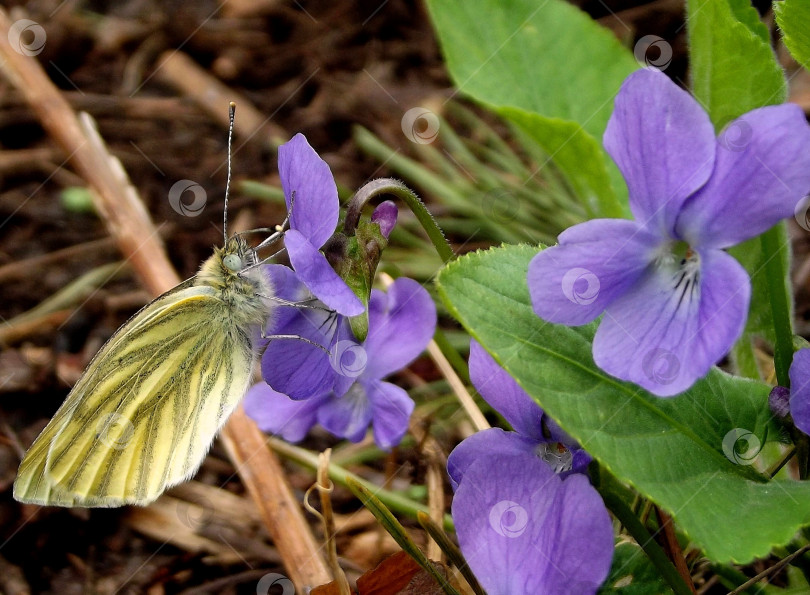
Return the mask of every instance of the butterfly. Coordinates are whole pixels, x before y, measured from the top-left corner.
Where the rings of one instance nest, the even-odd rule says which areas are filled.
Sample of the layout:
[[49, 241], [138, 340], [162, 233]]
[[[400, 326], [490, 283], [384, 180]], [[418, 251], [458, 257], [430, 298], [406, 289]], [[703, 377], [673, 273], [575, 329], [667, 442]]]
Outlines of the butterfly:
[[24, 456], [13, 488], [16, 500], [50, 506], [112, 507], [130, 504], [145, 505], [156, 499], [164, 490], [195, 475], [214, 438], [247, 391], [257, 354], [255, 339], [279, 301], [274, 301], [272, 283], [262, 270], [256, 251], [282, 237], [284, 224], [253, 249], [239, 234], [232, 236], [202, 264], [197, 275], [152, 301], [125, 323], [97, 353], [60, 408]]

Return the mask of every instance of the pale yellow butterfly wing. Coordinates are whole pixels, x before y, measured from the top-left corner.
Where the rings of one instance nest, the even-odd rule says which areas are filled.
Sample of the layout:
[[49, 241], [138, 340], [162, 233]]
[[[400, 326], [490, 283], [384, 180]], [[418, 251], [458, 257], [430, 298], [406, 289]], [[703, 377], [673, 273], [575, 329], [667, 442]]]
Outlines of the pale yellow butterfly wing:
[[126, 504], [147, 504], [159, 496], [166, 488], [188, 479], [199, 467], [215, 435], [242, 398], [248, 385], [255, 358], [248, 330], [233, 321], [231, 305], [221, 299], [221, 293], [208, 286], [192, 286], [188, 281], [154, 301], [133, 317], [101, 349], [61, 407], [23, 459], [14, 488], [16, 500], [46, 505], [75, 506], [120, 506]]

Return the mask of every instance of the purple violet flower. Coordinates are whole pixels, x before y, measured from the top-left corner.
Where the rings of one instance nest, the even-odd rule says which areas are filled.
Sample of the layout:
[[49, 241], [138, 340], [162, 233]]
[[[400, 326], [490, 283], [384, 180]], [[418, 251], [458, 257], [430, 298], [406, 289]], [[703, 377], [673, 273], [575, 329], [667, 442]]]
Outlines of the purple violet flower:
[[[286, 330], [297, 329], [300, 336], [329, 347], [329, 354], [302, 341], [284, 341], [288, 362], [276, 360], [284, 355], [277, 352], [269, 362], [262, 361], [263, 375], [285, 376], [289, 392], [284, 394], [262, 382], [249, 390], [245, 400], [245, 410], [264, 431], [278, 434], [290, 441], [300, 441], [315, 423], [319, 423], [333, 434], [357, 442], [363, 438], [369, 425], [373, 426], [375, 442], [382, 448], [390, 448], [399, 443], [406, 432], [414, 404], [405, 390], [381, 379], [407, 366], [424, 350], [436, 328], [436, 309], [428, 292], [416, 281], [400, 277], [386, 291], [373, 290], [369, 302], [369, 333], [362, 345], [356, 343], [345, 317], [318, 310], [300, 309], [287, 313], [283, 325]], [[281, 298], [295, 299], [307, 291], [286, 267], [269, 267]], [[302, 364], [299, 351], [302, 345], [307, 345], [306, 359]], [[305, 391], [298, 391], [299, 385], [305, 386]]]
[[292, 267], [313, 295], [330, 308], [346, 316], [355, 316], [364, 312], [364, 305], [334, 270], [320, 249], [335, 232], [339, 215], [339, 202], [336, 185], [328, 165], [317, 154], [300, 132], [278, 149], [278, 166], [288, 212], [290, 213], [290, 229], [285, 233], [284, 240]]
[[572, 227], [559, 236], [558, 245], [542, 251], [530, 262], [528, 281], [534, 310], [544, 320], [569, 325], [583, 325], [604, 314], [592, 344], [595, 364], [613, 376], [636, 383], [658, 396], [671, 396], [685, 391], [728, 352], [745, 328], [751, 289], [748, 273], [724, 249], [761, 234], [781, 220], [792, 215], [799, 200], [810, 190], [810, 129], [799, 106], [788, 104], [758, 108], [731, 122], [717, 138], [707, 114], [693, 98], [656, 69], [644, 69], [631, 74], [621, 87], [603, 139], [605, 148], [620, 169], [628, 185], [630, 208], [636, 220], [596, 219]]
[[790, 387], [789, 409], [795, 426], [804, 433], [810, 435], [810, 348], [805, 348], [795, 352], [789, 373], [791, 388]]
[[585, 471], [592, 458], [574, 439], [567, 435], [493, 358], [474, 339], [470, 344], [469, 368], [471, 381], [482, 397], [505, 418], [515, 431], [509, 432], [496, 428], [480, 431], [464, 440], [453, 450], [448, 459], [448, 472], [453, 488], [457, 487], [466, 469], [479, 458], [493, 453], [506, 454], [530, 454], [540, 459], [564, 476]]
[[[461, 550], [470, 567], [486, 591], [493, 594], [544, 593], [585, 595], [595, 593], [609, 573], [614, 544], [611, 520], [600, 496], [582, 472], [591, 458], [546, 417], [542, 410], [492, 358], [473, 340], [469, 363], [472, 382], [484, 398], [506, 418], [517, 432], [492, 429], [479, 432], [461, 442], [448, 458], [448, 470], [455, 493], [452, 504], [452, 513]], [[559, 459], [549, 456], [548, 444], [561, 445], [554, 440], [566, 443], [574, 454], [568, 471], [564, 473]]]

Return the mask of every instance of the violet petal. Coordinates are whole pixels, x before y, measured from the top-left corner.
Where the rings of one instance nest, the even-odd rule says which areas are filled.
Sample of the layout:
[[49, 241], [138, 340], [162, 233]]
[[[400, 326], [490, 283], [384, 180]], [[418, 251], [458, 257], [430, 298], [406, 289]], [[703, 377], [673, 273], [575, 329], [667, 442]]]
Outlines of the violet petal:
[[249, 389], [243, 403], [246, 414], [254, 420], [260, 429], [266, 432], [278, 435], [290, 442], [297, 442], [303, 439], [316, 423], [317, 410], [325, 399], [328, 393], [316, 396], [310, 399], [299, 401], [293, 400], [283, 394], [276, 392], [264, 383], [259, 383]]
[[783, 219], [793, 216], [797, 204], [810, 190], [810, 128], [800, 107], [791, 103], [756, 109], [731, 122], [718, 137], [715, 169], [707, 184], [686, 202], [677, 222], [677, 235], [694, 246], [717, 248], [726, 248], [759, 235]]
[[797, 428], [806, 434], [810, 434], [810, 348], [804, 348], [796, 352], [789, 372], [791, 384], [790, 395], [790, 411]]
[[416, 281], [406, 278], [400, 278], [393, 282], [385, 293], [378, 290], [372, 290], [369, 306], [369, 331], [364, 346], [368, 354], [368, 361], [364, 375], [368, 378], [382, 378], [405, 367], [419, 355], [427, 346], [435, 331], [436, 321], [436, 308], [428, 292]]
[[285, 235], [285, 245], [292, 265], [299, 278], [315, 296], [327, 306], [346, 316], [354, 316], [363, 313], [364, 307], [362, 303], [345, 282], [338, 275], [330, 265], [325, 256], [301, 233], [296, 230], [288, 230]]
[[372, 420], [375, 442], [382, 449], [389, 449], [399, 444], [407, 431], [411, 414], [415, 406], [413, 401], [404, 389], [388, 382], [376, 380], [363, 383], [372, 408]]
[[338, 222], [339, 202], [336, 185], [329, 167], [310, 146], [303, 134], [299, 133], [278, 148], [278, 163], [280, 176], [288, 211], [291, 215], [290, 229], [299, 231], [317, 248], [321, 247], [334, 232]]
[[791, 392], [789, 388], [782, 386], [775, 386], [770, 390], [768, 402], [771, 411], [778, 419], [785, 420], [790, 414], [790, 400]]
[[453, 498], [452, 513], [461, 550], [470, 567], [486, 591], [493, 594], [553, 593], [557, 595], [592, 595], [608, 575], [613, 552], [613, 532], [610, 517], [599, 495], [584, 475], [574, 474], [563, 480], [544, 463], [531, 455], [522, 454], [509, 456], [494, 455], [480, 459], [469, 466]]
[[[285, 265], [263, 265], [262, 270], [270, 281], [274, 297], [293, 302], [300, 302], [312, 296], [290, 268]], [[279, 333], [278, 329], [285, 328], [298, 314], [298, 307], [275, 304], [271, 312], [266, 328], [268, 334]]]
[[379, 224], [382, 235], [386, 238], [388, 238], [396, 223], [398, 214], [398, 210], [395, 203], [392, 201], [385, 201], [376, 207], [372, 214], [371, 221]]
[[542, 420], [544, 413], [540, 406], [531, 398], [505, 369], [500, 366], [488, 352], [473, 339], [470, 344], [469, 367], [470, 379], [479, 393], [495, 410], [499, 412], [514, 429], [523, 436], [536, 439], [543, 439]]
[[545, 249], [535, 256], [529, 264], [528, 283], [534, 310], [543, 320], [570, 325], [582, 325], [594, 320], [618, 297], [622, 295], [639, 280], [652, 259], [660, 240], [633, 221], [618, 219], [596, 219], [573, 226], [559, 236], [559, 245]]
[[656, 69], [642, 69], [631, 74], [624, 82], [615, 100], [615, 107], [604, 134], [604, 147], [619, 167], [628, 185], [631, 212], [640, 224], [671, 237], [677, 216], [684, 201], [708, 181], [714, 163], [715, 134], [708, 116], [695, 99]]
[[447, 458], [447, 469], [451, 485], [455, 491], [469, 466], [482, 458], [494, 455], [507, 456], [514, 454], [530, 454], [534, 457], [537, 441], [520, 435], [514, 432], [507, 432], [500, 428], [491, 428], [477, 432], [461, 441], [453, 450]]
[[359, 442], [365, 435], [372, 418], [372, 408], [364, 387], [359, 383], [354, 383], [350, 389], [341, 397], [333, 396], [321, 406], [318, 412], [318, 422], [331, 433], [339, 437], [347, 439], [353, 442]]
[[332, 390], [335, 382], [336, 373], [330, 362], [329, 355], [326, 351], [335, 340], [335, 336], [348, 333], [348, 325], [336, 319], [336, 315], [313, 309], [299, 309], [284, 327], [274, 328], [274, 334], [292, 335], [306, 339], [310, 342], [294, 338], [284, 338], [274, 339], [269, 342], [262, 356], [261, 364], [263, 380], [275, 390], [285, 394], [296, 400], [309, 398], [315, 395]]

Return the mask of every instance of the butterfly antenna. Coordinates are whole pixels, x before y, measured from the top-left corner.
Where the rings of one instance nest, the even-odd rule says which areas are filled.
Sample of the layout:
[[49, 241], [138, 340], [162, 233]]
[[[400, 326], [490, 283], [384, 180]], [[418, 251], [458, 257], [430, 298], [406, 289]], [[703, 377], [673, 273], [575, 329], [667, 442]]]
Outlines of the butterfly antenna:
[[236, 104], [234, 102], [230, 102], [229, 107], [229, 126], [227, 148], [227, 176], [225, 192], [224, 207], [224, 214], [223, 231], [224, 239], [223, 246], [227, 244], [228, 239], [227, 230], [228, 202], [231, 177], [232, 143], [235, 115]]

